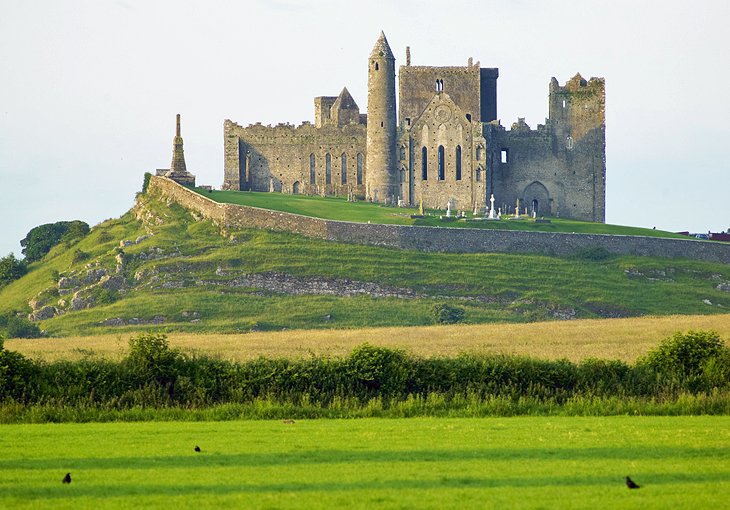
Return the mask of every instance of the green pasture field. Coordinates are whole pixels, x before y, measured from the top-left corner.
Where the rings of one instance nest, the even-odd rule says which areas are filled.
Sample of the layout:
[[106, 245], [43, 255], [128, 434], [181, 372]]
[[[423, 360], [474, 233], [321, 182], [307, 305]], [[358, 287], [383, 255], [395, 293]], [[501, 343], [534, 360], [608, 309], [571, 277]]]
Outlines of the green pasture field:
[[[0, 508], [199, 508], [618, 508], [665, 509], [727, 508], [730, 489], [730, 417], [620, 417], [543, 418], [298, 420], [294, 423], [263, 421], [10, 425], [0, 426]], [[623, 482], [629, 474], [642, 488], [630, 491]], [[60, 480], [70, 471], [73, 483], [64, 486]]]
[[[494, 221], [454, 221], [444, 222], [438, 218], [446, 212], [442, 210], [430, 209], [426, 210], [426, 217], [416, 219], [409, 217], [418, 211], [412, 208], [399, 209], [362, 201], [349, 203], [345, 198], [333, 197], [323, 197], [260, 192], [214, 191], [194, 189], [200, 194], [220, 203], [229, 203], [269, 209], [320, 218], [345, 221], [428, 226], [437, 226], [554, 232], [563, 232], [683, 238], [687, 240], [686, 236], [664, 231], [635, 227], [588, 222], [550, 217], [550, 223], [536, 223], [533, 219]], [[464, 211], [469, 220], [473, 217], [473, 211]]]

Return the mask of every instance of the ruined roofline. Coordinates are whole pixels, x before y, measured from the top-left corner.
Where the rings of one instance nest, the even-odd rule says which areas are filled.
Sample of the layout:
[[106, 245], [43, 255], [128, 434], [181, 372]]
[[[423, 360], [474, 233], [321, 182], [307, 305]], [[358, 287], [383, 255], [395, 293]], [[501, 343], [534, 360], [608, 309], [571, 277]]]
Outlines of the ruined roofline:
[[240, 124], [229, 119], [224, 119], [224, 129], [237, 128], [243, 130], [253, 129], [260, 130], [287, 130], [294, 131], [302, 129], [308, 130], [311, 129], [335, 129], [339, 130], [348, 129], [353, 127], [360, 127], [365, 128], [365, 124], [359, 123], [346, 124], [340, 127], [331, 125], [327, 125], [320, 128], [317, 128], [313, 122], [305, 120], [296, 125], [288, 122], [274, 125], [269, 124], [265, 125], [260, 122], [251, 123], [246, 126]]
[[561, 85], [555, 77], [552, 77], [550, 81], [550, 89], [554, 91], [569, 90], [575, 90], [583, 88], [601, 88], [605, 87], [605, 78], [601, 77], [592, 77], [588, 80], [582, 77], [580, 73], [576, 73], [575, 76], [566, 81], [564, 85]]
[[424, 71], [436, 69], [441, 70], [471, 70], [477, 72], [480, 70], [492, 70], [498, 73], [498, 68], [486, 68], [480, 67], [478, 62], [471, 66], [467, 65], [463, 66], [423, 66], [405, 65], [401, 65], [400, 68], [402, 70]]
[[489, 122], [483, 122], [482, 125], [487, 126], [492, 126], [499, 131], [507, 133], [515, 133], [546, 134], [551, 121], [546, 117], [544, 124], [537, 124], [536, 128], [531, 128], [525, 121], [526, 117], [518, 117], [516, 122], [513, 122], [509, 128], [505, 127], [501, 122], [501, 119], [497, 119]]

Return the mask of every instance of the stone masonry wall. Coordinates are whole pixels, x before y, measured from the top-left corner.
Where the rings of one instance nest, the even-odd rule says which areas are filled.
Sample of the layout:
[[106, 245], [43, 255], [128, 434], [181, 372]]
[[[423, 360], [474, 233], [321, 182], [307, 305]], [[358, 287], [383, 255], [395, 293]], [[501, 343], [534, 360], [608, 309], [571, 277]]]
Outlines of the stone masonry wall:
[[730, 245], [705, 241], [616, 235], [553, 233], [391, 225], [355, 223], [320, 219], [252, 207], [217, 203], [166, 178], [154, 176], [150, 183], [150, 192], [158, 192], [224, 227], [245, 228], [259, 228], [271, 230], [288, 231], [309, 237], [334, 241], [434, 252], [471, 253], [525, 253], [555, 256], [571, 256], [589, 248], [601, 247], [613, 254], [695, 259], [703, 261], [730, 264]]

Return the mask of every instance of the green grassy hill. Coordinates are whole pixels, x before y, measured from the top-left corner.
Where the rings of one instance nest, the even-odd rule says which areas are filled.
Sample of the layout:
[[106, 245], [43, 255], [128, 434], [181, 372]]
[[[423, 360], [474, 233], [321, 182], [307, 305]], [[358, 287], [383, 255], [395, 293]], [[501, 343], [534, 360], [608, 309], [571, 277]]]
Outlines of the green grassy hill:
[[[130, 213], [94, 227], [89, 235], [77, 242], [58, 245], [41, 261], [31, 265], [29, 274], [0, 290], [0, 314], [33, 311], [42, 328], [51, 335], [92, 334], [164, 328], [174, 331], [203, 332], [234, 332], [254, 330], [341, 328], [432, 324], [432, 307], [443, 302], [464, 308], [466, 323], [518, 322], [596, 317], [621, 317], [647, 315], [728, 313], [730, 294], [716, 289], [720, 283], [730, 282], [730, 266], [692, 261], [639, 257], [595, 257], [561, 258], [531, 255], [495, 254], [438, 254], [335, 243], [305, 238], [297, 235], [256, 230], [222, 232], [210, 222], [197, 220], [189, 211], [150, 195], [143, 195]], [[277, 194], [257, 194], [281, 205]]]

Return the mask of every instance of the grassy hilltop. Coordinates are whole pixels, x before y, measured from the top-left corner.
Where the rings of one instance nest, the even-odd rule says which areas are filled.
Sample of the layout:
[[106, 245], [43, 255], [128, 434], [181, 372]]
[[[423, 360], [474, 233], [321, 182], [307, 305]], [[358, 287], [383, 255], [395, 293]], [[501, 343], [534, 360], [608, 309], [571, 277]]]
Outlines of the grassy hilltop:
[[[80, 241], [58, 245], [41, 261], [31, 264], [29, 274], [0, 290], [0, 313], [34, 312], [42, 328], [52, 336], [84, 335], [161, 328], [183, 332], [243, 332], [251, 330], [319, 329], [425, 325], [434, 323], [432, 308], [441, 302], [464, 308], [467, 323], [510, 322], [651, 315], [728, 313], [730, 294], [717, 289], [718, 284], [730, 281], [730, 266], [686, 260], [625, 256], [607, 257], [588, 252], [584, 257], [568, 258], [512, 254], [439, 254], [327, 242], [291, 234], [252, 230], [222, 232], [209, 221], [198, 221], [194, 214], [175, 204], [167, 204], [160, 196], [141, 195], [134, 209], [118, 219], [102, 222]], [[279, 195], [240, 193], [239, 197], [258, 200], [275, 208], [286, 202]], [[337, 210], [351, 204], [336, 200]], [[353, 207], [373, 207], [369, 203]]]

